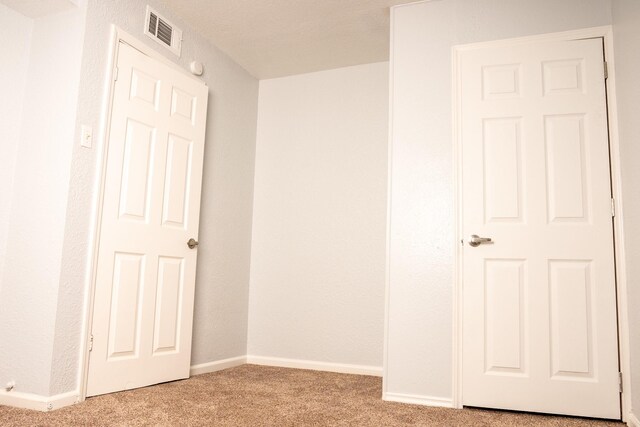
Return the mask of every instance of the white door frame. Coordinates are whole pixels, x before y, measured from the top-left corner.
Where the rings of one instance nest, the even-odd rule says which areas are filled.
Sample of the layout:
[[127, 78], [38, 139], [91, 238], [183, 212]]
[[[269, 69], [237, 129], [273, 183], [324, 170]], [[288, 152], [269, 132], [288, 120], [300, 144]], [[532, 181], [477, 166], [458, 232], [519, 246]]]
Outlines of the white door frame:
[[611, 174], [613, 194], [615, 201], [614, 233], [615, 247], [615, 267], [617, 282], [618, 341], [620, 366], [624, 388], [622, 395], [622, 420], [626, 421], [631, 407], [630, 384], [630, 370], [626, 273], [625, 264], [620, 157], [617, 113], [613, 34], [612, 25], [578, 30], [455, 46], [452, 48], [453, 118], [454, 162], [454, 205], [456, 214], [455, 251], [455, 261], [453, 305], [453, 404], [454, 408], [462, 408], [462, 359], [463, 355], [462, 328], [462, 296], [463, 264], [461, 240], [464, 238], [462, 234], [462, 204], [460, 199], [462, 195], [461, 162], [461, 130], [460, 55], [464, 51], [490, 47], [498, 47], [546, 41], [565, 41], [590, 38], [603, 38], [605, 59], [608, 65], [608, 77], [606, 81], [608, 108]]
[[100, 242], [100, 231], [104, 194], [106, 162], [107, 157], [114, 91], [115, 67], [117, 63], [119, 46], [120, 42], [124, 42], [150, 57], [172, 68], [197, 81], [203, 82], [187, 72], [181, 67], [136, 38], [115, 25], [111, 25], [111, 30], [105, 83], [103, 95], [103, 103], [99, 129], [100, 133], [96, 147], [99, 151], [97, 157], [97, 170], [94, 187], [99, 189], [94, 197], [88, 257], [88, 267], [85, 279], [85, 293], [83, 322], [80, 349], [80, 369], [78, 375], [78, 403], [86, 399], [89, 368], [90, 344], [90, 339], [93, 317], [99, 242]]

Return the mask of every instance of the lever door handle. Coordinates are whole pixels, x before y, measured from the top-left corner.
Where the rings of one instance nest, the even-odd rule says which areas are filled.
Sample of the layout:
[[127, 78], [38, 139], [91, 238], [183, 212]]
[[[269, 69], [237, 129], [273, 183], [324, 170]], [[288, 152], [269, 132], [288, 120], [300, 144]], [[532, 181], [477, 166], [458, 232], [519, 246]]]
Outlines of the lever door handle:
[[469, 241], [469, 245], [473, 247], [476, 247], [486, 243], [492, 243], [492, 239], [490, 238], [481, 237], [475, 234], [470, 237]]

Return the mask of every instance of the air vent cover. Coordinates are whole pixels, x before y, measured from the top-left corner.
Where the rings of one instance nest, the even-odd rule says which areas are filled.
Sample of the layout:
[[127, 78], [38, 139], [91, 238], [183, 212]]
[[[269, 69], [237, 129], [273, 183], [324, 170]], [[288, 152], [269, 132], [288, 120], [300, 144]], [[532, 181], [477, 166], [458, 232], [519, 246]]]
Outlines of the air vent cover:
[[182, 31], [174, 26], [174, 25], [155, 11], [151, 7], [147, 6], [146, 13], [146, 17], [144, 33], [160, 44], [166, 47], [179, 57], [181, 52]]

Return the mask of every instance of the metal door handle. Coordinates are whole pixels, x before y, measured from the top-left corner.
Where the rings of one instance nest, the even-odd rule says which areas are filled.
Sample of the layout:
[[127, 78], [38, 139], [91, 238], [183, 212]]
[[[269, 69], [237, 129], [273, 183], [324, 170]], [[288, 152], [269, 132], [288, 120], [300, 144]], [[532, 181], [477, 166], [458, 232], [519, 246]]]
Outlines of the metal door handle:
[[480, 244], [488, 243], [492, 243], [492, 239], [490, 238], [478, 237], [480, 236], [473, 234], [475, 235], [472, 235], [469, 241], [469, 245], [473, 247], [476, 247], [482, 245]]
[[197, 245], [198, 247], [198, 240], [197, 242], [194, 238], [190, 238], [187, 244], [190, 249], [194, 249]]

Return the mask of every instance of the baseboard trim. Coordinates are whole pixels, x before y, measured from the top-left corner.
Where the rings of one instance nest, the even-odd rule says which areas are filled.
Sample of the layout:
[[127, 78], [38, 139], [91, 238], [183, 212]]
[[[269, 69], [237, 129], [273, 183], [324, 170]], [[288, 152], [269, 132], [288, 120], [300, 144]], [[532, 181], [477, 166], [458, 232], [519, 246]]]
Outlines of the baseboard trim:
[[321, 371], [349, 374], [375, 376], [382, 377], [382, 367], [363, 365], [356, 365], [314, 361], [282, 358], [248, 355], [246, 363], [250, 364], [268, 366]]
[[201, 364], [192, 365], [190, 369], [190, 375], [197, 375], [214, 372], [238, 366], [242, 365], [247, 363], [247, 356], [239, 356], [237, 357], [229, 358], [217, 361], [209, 362]]
[[396, 393], [390, 393], [388, 392], [383, 394], [383, 400], [393, 402], [430, 406], [452, 408], [454, 407], [453, 400], [449, 399], [429, 396], [406, 394]]
[[55, 410], [64, 407], [72, 405], [79, 402], [79, 395], [78, 391], [74, 391], [47, 397], [35, 394], [12, 391], [8, 391], [0, 390], [0, 405], [10, 406], [19, 408], [35, 410], [45, 412]]
[[[382, 367], [334, 363], [260, 356], [240, 356], [226, 359], [190, 366], [190, 375], [198, 375], [222, 370], [246, 364], [301, 369], [361, 375], [382, 377]], [[13, 391], [7, 392], [0, 389], [0, 405], [9, 406], [46, 412], [75, 404], [80, 401], [78, 390], [48, 397], [35, 394]], [[442, 404], [437, 405], [431, 403], [432, 406], [447, 406]], [[406, 403], [420, 403], [406, 401]]]
[[626, 420], [627, 425], [630, 427], [640, 427], [640, 421], [633, 413], [629, 412], [627, 415]]

